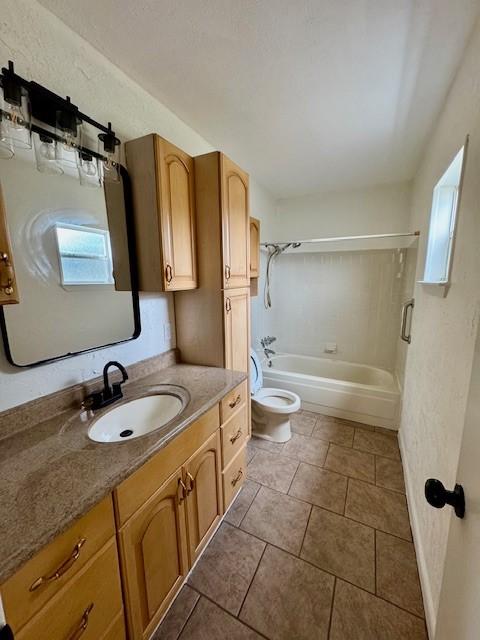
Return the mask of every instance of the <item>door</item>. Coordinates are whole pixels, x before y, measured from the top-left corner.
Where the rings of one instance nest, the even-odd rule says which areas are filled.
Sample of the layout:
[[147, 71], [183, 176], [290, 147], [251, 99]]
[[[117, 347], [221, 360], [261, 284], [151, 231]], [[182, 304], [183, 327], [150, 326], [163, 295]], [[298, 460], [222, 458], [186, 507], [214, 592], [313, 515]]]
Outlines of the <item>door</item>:
[[195, 223], [194, 172], [194, 163], [193, 158], [164, 139], [156, 135], [156, 155], [160, 177], [160, 202], [164, 284], [165, 290], [171, 291], [197, 288]]
[[225, 368], [248, 373], [249, 367], [249, 289], [237, 289], [235, 290], [229, 290], [224, 292], [224, 315], [225, 337]]
[[250, 278], [259, 278], [260, 247], [260, 221], [255, 218], [250, 218]]
[[12, 249], [9, 236], [7, 224], [5, 207], [2, 192], [0, 186], [0, 305], [19, 303], [18, 291], [13, 263]]
[[185, 501], [186, 497], [180, 469], [169, 478], [145, 504], [136, 512], [119, 532], [120, 553], [125, 592], [128, 628], [130, 640], [140, 640], [149, 637], [181, 585], [188, 571], [188, 561], [186, 537]]
[[221, 485], [221, 451], [219, 430], [217, 430], [205, 443], [184, 465], [184, 479], [187, 490], [186, 508], [187, 512], [187, 529], [190, 565], [194, 563], [218, 523], [223, 514], [223, 505]]
[[249, 247], [250, 229], [249, 206], [249, 182], [248, 175], [222, 154], [221, 159], [222, 222], [223, 267], [223, 278], [224, 288], [244, 287], [249, 285]]
[[480, 332], [478, 332], [466, 412], [466, 416], [456, 482], [463, 487], [465, 494], [465, 517], [461, 520], [452, 513], [439, 609], [435, 636], [435, 640], [478, 640], [480, 625], [480, 493], [479, 470], [480, 448]]

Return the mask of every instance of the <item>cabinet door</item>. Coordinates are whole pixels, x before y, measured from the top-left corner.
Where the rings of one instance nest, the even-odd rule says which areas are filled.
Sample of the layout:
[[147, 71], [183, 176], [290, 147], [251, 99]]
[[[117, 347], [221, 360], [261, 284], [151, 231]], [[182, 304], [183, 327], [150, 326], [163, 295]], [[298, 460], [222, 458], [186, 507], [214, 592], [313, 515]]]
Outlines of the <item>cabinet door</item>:
[[225, 368], [248, 373], [249, 367], [249, 289], [238, 289], [236, 290], [229, 290], [224, 292], [224, 314], [225, 336]]
[[193, 456], [184, 464], [184, 477], [188, 495], [186, 503], [188, 540], [190, 564], [192, 565], [209, 539], [213, 531], [217, 525], [223, 513], [223, 506], [221, 482], [221, 454], [220, 435], [218, 429]]
[[259, 278], [260, 248], [260, 221], [254, 218], [250, 218], [250, 278]]
[[164, 289], [170, 291], [197, 288], [195, 225], [194, 169], [193, 158], [164, 139], [156, 135], [156, 156], [160, 178], [158, 187], [160, 192], [160, 208], [164, 279]]
[[126, 601], [127, 620], [130, 640], [140, 640], [149, 637], [181, 585], [188, 571], [188, 560], [186, 542], [185, 497], [180, 470], [169, 478], [147, 502], [131, 518], [119, 532], [120, 551]]
[[12, 249], [9, 236], [6, 218], [6, 214], [1, 187], [0, 188], [0, 305], [19, 303], [18, 291], [13, 263]]
[[249, 285], [249, 239], [250, 235], [249, 214], [249, 188], [248, 175], [244, 172], [225, 156], [221, 154], [222, 223], [222, 236], [224, 268], [223, 273], [224, 288], [244, 287]]

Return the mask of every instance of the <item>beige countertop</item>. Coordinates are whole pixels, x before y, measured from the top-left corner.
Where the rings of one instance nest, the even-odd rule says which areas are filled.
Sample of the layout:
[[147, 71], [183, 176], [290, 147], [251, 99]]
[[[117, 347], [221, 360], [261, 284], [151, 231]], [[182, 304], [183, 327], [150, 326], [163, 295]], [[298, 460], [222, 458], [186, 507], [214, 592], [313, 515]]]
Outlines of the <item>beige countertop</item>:
[[145, 392], [147, 387], [162, 384], [178, 385], [188, 389], [190, 401], [185, 409], [168, 427], [137, 439], [119, 443], [102, 444], [91, 441], [86, 434], [91, 421], [86, 419], [85, 411], [81, 417], [79, 408], [69, 410], [17, 431], [13, 428], [6, 437], [0, 439], [0, 584], [43, 547], [90, 509], [196, 419], [217, 403], [225, 395], [246, 378], [246, 374], [218, 368], [178, 364], [160, 370], [125, 386], [125, 399], [133, 398]]

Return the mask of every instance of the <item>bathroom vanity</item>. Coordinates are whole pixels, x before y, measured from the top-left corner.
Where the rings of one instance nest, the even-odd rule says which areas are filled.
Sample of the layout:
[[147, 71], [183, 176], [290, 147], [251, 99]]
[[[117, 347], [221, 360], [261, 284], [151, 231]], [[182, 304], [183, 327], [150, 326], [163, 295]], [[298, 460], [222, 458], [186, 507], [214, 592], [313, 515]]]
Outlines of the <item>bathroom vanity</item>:
[[[18, 640], [92, 640], [147, 639], [152, 635], [192, 567], [213, 534], [245, 478], [245, 448], [249, 435], [247, 400], [248, 389], [244, 374], [213, 368], [175, 364], [127, 385], [124, 400], [130, 401], [165, 384], [174, 384], [187, 389], [190, 399], [183, 412], [163, 429], [127, 442], [95, 443], [87, 437], [92, 420], [76, 408], [33, 422], [27, 408], [9, 411], [11, 419], [17, 411], [18, 423], [31, 421], [29, 425], [10, 426], [11, 435], [2, 441], [0, 479], [5, 490], [0, 498], [1, 527], [0, 546], [0, 591], [7, 621]], [[29, 411], [45, 416], [47, 405], [35, 400]]]

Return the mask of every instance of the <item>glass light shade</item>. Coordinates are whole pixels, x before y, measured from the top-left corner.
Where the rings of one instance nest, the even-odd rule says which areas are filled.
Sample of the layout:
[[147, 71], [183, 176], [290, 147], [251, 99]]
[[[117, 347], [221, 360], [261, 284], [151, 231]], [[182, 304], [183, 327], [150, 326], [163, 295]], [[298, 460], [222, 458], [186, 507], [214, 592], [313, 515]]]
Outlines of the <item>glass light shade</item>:
[[8, 137], [8, 131], [6, 122], [2, 114], [0, 114], [0, 159], [11, 159], [14, 155], [14, 151], [13, 144]]
[[56, 158], [58, 162], [74, 165], [78, 165], [78, 156], [77, 149], [79, 145], [80, 127], [75, 113], [67, 110], [57, 111], [56, 118], [56, 134], [62, 141], [57, 143], [56, 148]]
[[97, 188], [102, 185], [101, 174], [99, 163], [97, 159], [87, 152], [80, 151], [78, 155], [78, 167], [80, 182], [82, 186]]
[[59, 175], [63, 174], [63, 170], [56, 157], [56, 141], [47, 135], [43, 134], [34, 134], [34, 146], [37, 170], [43, 173], [54, 175]]
[[98, 137], [98, 153], [104, 157], [102, 162], [103, 180], [111, 182], [120, 182], [120, 166], [119, 162], [120, 140], [115, 135], [111, 127], [110, 121], [108, 124], [108, 131], [105, 133], [101, 133]]
[[30, 149], [32, 145], [31, 134], [31, 120], [29, 99], [27, 94], [19, 90], [18, 96], [9, 100], [3, 98], [2, 110], [1, 133], [2, 142], [6, 142], [10, 146], [20, 149]]

